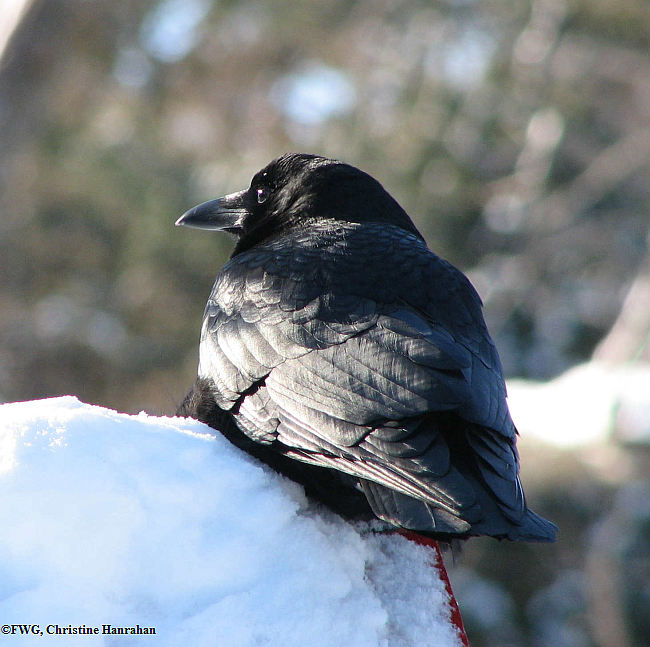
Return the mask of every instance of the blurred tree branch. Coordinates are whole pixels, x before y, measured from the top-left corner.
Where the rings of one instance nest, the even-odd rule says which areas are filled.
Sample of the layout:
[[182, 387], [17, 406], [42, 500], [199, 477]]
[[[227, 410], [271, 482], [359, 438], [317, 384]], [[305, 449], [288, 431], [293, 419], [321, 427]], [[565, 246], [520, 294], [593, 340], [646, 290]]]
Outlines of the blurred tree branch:
[[548, 231], [557, 230], [567, 226], [581, 214], [589, 211], [628, 178], [650, 164], [650, 129], [645, 127], [631, 131], [615, 143], [599, 152], [582, 172], [566, 186], [562, 186], [537, 202], [532, 211], [531, 224], [540, 231]]
[[22, 20], [36, 0], [16, 0], [5, 4], [0, 10], [0, 67], [2, 66], [3, 58], [13, 35], [19, 27]]
[[650, 362], [650, 254], [646, 254], [645, 260], [632, 283], [624, 302], [621, 312], [611, 330], [596, 348], [593, 356], [595, 360], [607, 362], [612, 364], [640, 360]]

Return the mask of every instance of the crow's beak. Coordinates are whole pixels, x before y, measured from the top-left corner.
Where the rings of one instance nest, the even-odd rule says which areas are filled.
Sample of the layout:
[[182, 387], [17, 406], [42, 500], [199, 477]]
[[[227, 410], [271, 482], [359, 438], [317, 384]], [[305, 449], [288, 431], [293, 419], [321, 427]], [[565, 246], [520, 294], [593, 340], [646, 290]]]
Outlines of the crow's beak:
[[185, 226], [210, 230], [219, 230], [237, 234], [241, 229], [243, 222], [248, 213], [244, 203], [244, 197], [248, 191], [244, 190], [239, 192], [227, 195], [223, 197], [205, 202], [194, 207], [186, 212], [175, 222], [175, 226]]

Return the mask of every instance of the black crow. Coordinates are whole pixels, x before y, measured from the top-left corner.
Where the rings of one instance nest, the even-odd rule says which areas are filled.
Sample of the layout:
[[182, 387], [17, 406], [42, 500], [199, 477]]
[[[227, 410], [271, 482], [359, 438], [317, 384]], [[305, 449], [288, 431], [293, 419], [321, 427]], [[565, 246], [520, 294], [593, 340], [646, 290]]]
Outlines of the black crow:
[[224, 231], [237, 235], [235, 251], [217, 277], [205, 310], [201, 335], [198, 380], [177, 412], [209, 423], [242, 448], [306, 487], [307, 493], [346, 517], [376, 516], [400, 528], [443, 539], [481, 535], [525, 541], [554, 541], [557, 528], [527, 508], [520, 481], [515, 428], [508, 410], [500, 360], [482, 317], [481, 300], [466, 276], [430, 251], [409, 216], [373, 177], [345, 163], [314, 155], [288, 154], [274, 160], [254, 176], [249, 188], [196, 206], [179, 218], [175, 224]]

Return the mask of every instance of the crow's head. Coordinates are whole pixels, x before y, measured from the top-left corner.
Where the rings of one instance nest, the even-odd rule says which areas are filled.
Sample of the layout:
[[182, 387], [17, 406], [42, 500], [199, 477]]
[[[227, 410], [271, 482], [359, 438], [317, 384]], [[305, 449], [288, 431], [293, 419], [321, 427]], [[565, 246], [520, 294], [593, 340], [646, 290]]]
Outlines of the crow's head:
[[239, 239], [235, 254], [266, 240], [279, 236], [295, 228], [308, 227], [318, 220], [329, 219], [355, 223], [376, 222], [396, 225], [420, 236], [412, 221], [399, 205], [374, 178], [353, 166], [334, 160], [314, 155], [291, 153], [275, 159], [254, 176], [248, 189], [200, 204], [187, 212], [176, 221], [176, 225], [226, 231], [237, 235]]

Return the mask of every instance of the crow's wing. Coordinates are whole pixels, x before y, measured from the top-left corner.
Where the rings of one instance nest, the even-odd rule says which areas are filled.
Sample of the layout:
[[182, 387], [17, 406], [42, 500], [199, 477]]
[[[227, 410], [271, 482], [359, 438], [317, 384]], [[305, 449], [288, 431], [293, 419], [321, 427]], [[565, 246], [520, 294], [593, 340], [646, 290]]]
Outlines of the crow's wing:
[[[488, 426], [510, 438], [515, 434], [505, 402], [505, 388], [498, 356], [482, 317], [480, 299], [463, 274], [430, 252], [418, 238], [395, 227], [366, 226], [340, 242], [337, 238], [324, 244], [322, 235], [315, 236], [319, 243], [305, 246], [304, 241], [287, 241], [235, 256], [219, 275], [206, 308], [202, 330], [199, 374], [216, 380], [220, 405], [229, 410], [246, 390], [273, 372], [278, 383], [282, 374], [289, 382], [293, 380], [280, 365], [310, 354], [310, 358], [290, 366], [330, 363], [341, 366], [342, 356], [358, 357], [357, 368], [342, 367], [347, 376], [331, 376], [336, 386], [349, 399], [349, 383], [358, 369], [361, 383], [364, 363], [369, 376], [381, 369], [389, 381], [401, 381], [403, 390], [423, 396], [428, 410], [455, 408], [467, 420]], [[445, 406], [443, 385], [450, 380], [456, 390], [455, 407]], [[374, 406], [385, 407], [389, 392], [369, 396]], [[409, 398], [394, 410], [408, 416], [415, 402]], [[381, 417], [373, 408], [368, 419]], [[332, 389], [321, 384], [322, 390]]]
[[[497, 505], [503, 516], [514, 520], [525, 513], [512, 425], [505, 401], [505, 389], [498, 358], [483, 321], [478, 296], [463, 275], [429, 251], [414, 235], [381, 228], [370, 241], [347, 236], [344, 246], [286, 245], [260, 249], [235, 257], [219, 276], [204, 316], [199, 374], [214, 381], [219, 405], [232, 410], [243, 432], [259, 442], [278, 443], [283, 452], [298, 459], [346, 472], [361, 479], [369, 501], [382, 517], [421, 527], [422, 515], [430, 517], [429, 527], [445, 532], [466, 532], [486, 515], [486, 507]], [[454, 433], [466, 436], [464, 450], [478, 455], [475, 470], [454, 463], [450, 446]], [[444, 412], [455, 412], [473, 432], [458, 431], [444, 421]], [[381, 256], [367, 253], [383, 241]], [[387, 502], [387, 491], [395, 501]]]

